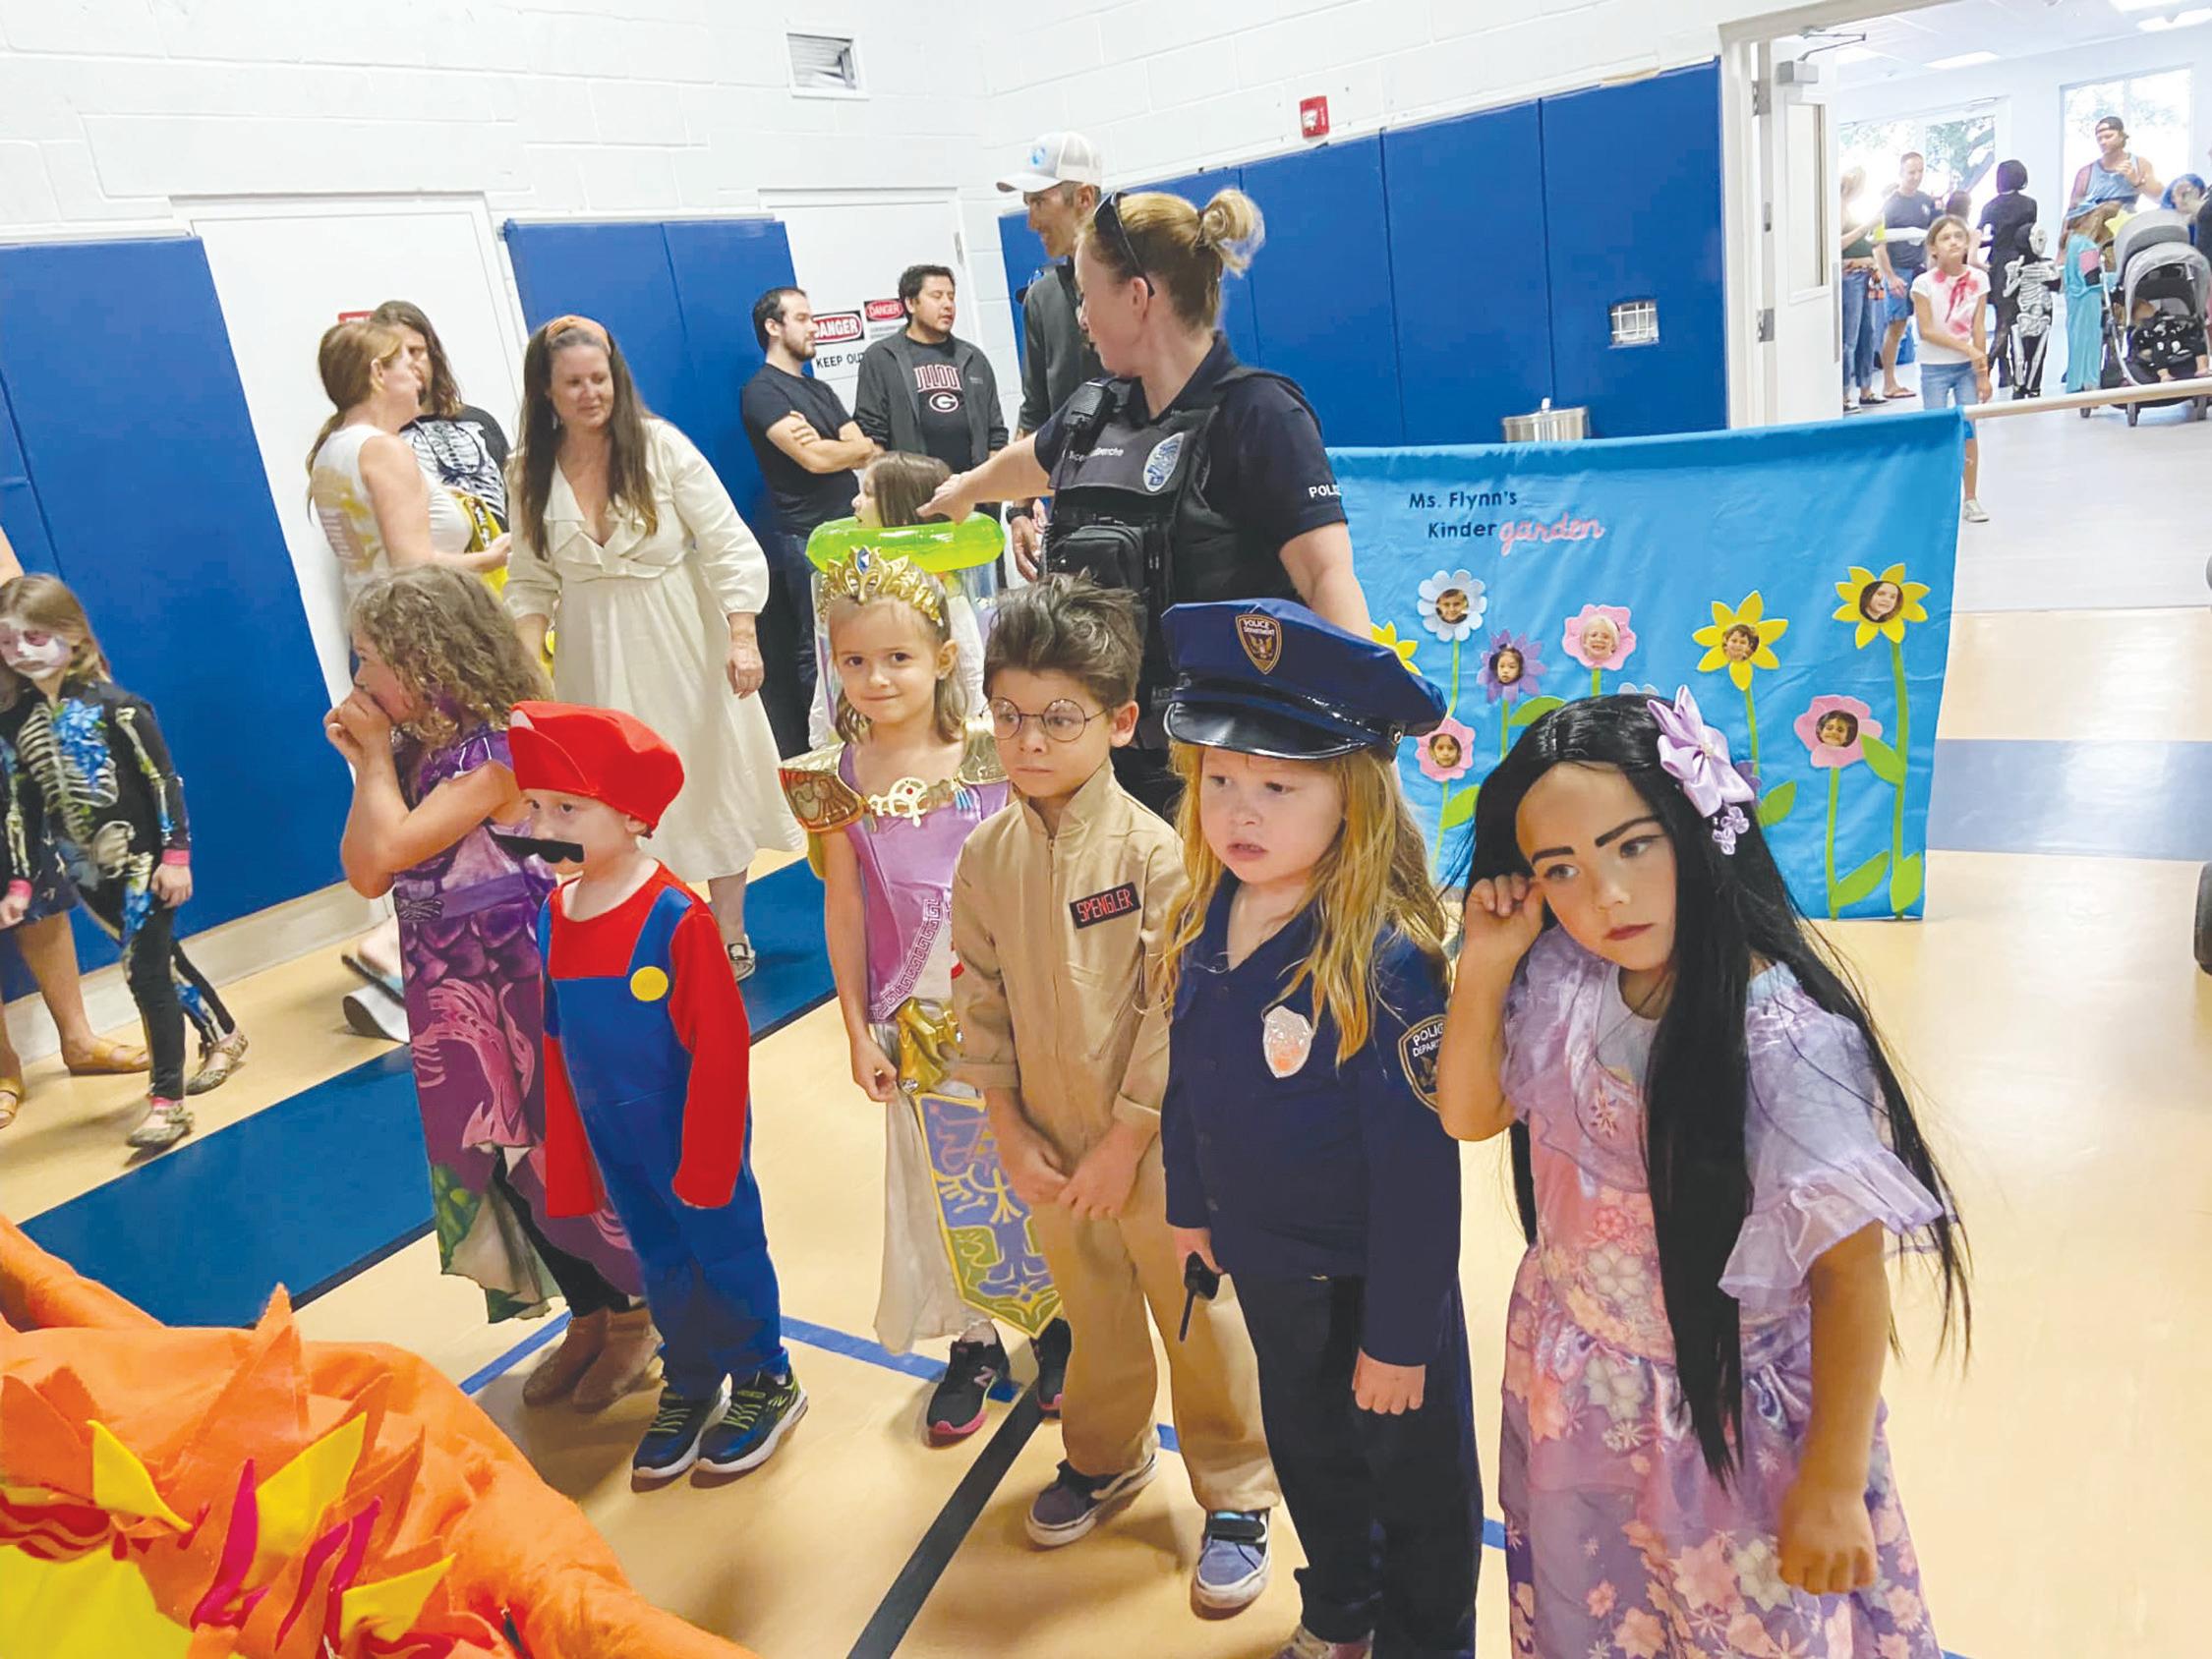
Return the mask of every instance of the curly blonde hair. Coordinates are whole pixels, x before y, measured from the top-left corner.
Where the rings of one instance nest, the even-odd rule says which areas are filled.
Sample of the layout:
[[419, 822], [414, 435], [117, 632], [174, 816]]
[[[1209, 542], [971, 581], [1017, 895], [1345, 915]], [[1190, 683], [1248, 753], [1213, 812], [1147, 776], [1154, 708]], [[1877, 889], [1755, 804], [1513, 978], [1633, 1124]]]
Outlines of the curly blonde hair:
[[[1388, 751], [1369, 748], [1309, 764], [1333, 775], [1342, 793], [1344, 827], [1309, 875], [1309, 903], [1315, 913], [1313, 949], [1283, 986], [1275, 1002], [1286, 1001], [1302, 982], [1311, 980], [1314, 1025], [1333, 1016], [1339, 1035], [1337, 1063], [1341, 1066], [1367, 1044], [1372, 1031], [1372, 973], [1378, 938], [1393, 932], [1412, 942], [1443, 981], [1445, 915], [1429, 873], [1426, 848], [1398, 788], [1392, 757]], [[1184, 788], [1177, 824], [1190, 883], [1168, 916], [1169, 943], [1163, 954], [1160, 997], [1172, 1007], [1183, 957], [1201, 936], [1225, 867], [1202, 833], [1199, 804], [1205, 748], [1178, 743], [1172, 757]]]
[[350, 609], [349, 624], [353, 634], [366, 641], [401, 682], [421, 711], [404, 728], [421, 741], [434, 745], [448, 741], [465, 726], [483, 722], [505, 728], [515, 703], [549, 696], [544, 672], [526, 650], [505, 610], [482, 581], [451, 566], [427, 563], [378, 577], [362, 589]]

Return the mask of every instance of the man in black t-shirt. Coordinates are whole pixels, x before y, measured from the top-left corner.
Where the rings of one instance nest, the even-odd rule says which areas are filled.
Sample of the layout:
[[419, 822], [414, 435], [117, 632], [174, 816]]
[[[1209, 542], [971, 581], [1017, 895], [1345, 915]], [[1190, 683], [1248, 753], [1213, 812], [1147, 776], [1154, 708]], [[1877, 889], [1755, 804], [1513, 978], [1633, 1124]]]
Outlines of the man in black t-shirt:
[[741, 418], [776, 508], [783, 545], [769, 549], [775, 581], [759, 623], [766, 677], [762, 692], [781, 755], [788, 757], [807, 750], [808, 712], [816, 682], [811, 572], [803, 551], [808, 535], [822, 523], [849, 515], [858, 485], [851, 469], [872, 459], [878, 450], [848, 415], [833, 388], [803, 372], [815, 354], [815, 324], [806, 294], [789, 287], [768, 290], [754, 306], [754, 327], [767, 359], [741, 393]]
[[855, 396], [855, 422], [866, 436], [885, 450], [933, 455], [955, 474], [970, 470], [1006, 444], [1007, 432], [991, 363], [974, 345], [952, 335], [957, 307], [956, 277], [946, 266], [910, 265], [900, 278], [899, 293], [910, 320], [901, 333], [876, 341], [861, 358]]
[[1908, 152], [1901, 158], [1899, 187], [1883, 203], [1884, 234], [1875, 251], [1888, 295], [1887, 323], [1881, 354], [1887, 399], [1913, 396], [1913, 389], [1901, 385], [1896, 378], [1896, 361], [1904, 332], [1914, 315], [1910, 286], [1926, 267], [1926, 234], [1939, 214], [1937, 201], [1919, 189], [1925, 174], [1925, 159], [1919, 152]]

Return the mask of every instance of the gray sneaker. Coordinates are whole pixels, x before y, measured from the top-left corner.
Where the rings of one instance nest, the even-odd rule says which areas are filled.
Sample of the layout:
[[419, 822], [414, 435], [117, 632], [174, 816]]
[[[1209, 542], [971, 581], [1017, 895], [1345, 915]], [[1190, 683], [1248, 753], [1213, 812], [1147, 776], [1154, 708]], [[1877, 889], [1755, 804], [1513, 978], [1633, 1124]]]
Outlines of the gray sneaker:
[[1214, 1512], [1207, 1516], [1193, 1583], [1193, 1600], [1200, 1610], [1216, 1613], [1234, 1613], [1251, 1604], [1265, 1588], [1271, 1573], [1267, 1512]]
[[159, 1149], [171, 1146], [192, 1132], [195, 1122], [191, 1110], [182, 1102], [159, 1099], [149, 1096], [146, 1113], [127, 1137], [127, 1144], [137, 1149]]
[[726, 951], [733, 978], [740, 983], [751, 977], [757, 968], [757, 958], [748, 937], [737, 941], [726, 943]]
[[1076, 1542], [1095, 1527], [1110, 1508], [1119, 1505], [1148, 1484], [1158, 1470], [1156, 1450], [1136, 1468], [1118, 1475], [1092, 1477], [1081, 1475], [1063, 1460], [1054, 1482], [1041, 1491], [1030, 1507], [1026, 1520], [1027, 1535], [1038, 1547], [1053, 1548]]

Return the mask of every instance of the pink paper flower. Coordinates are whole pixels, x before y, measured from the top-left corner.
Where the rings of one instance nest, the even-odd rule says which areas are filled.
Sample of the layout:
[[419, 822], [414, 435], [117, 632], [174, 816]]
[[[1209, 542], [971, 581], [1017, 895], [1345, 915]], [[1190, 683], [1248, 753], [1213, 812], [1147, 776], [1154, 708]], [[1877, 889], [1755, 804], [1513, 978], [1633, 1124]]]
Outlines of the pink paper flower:
[[1475, 738], [1473, 731], [1454, 717], [1448, 715], [1427, 735], [1416, 739], [1420, 769], [1426, 776], [1440, 783], [1450, 783], [1465, 775], [1472, 764]]
[[1812, 766], [1818, 769], [1839, 769], [1864, 760], [1862, 737], [1882, 737], [1885, 727], [1871, 716], [1871, 707], [1856, 698], [1827, 695], [1815, 698], [1808, 710], [1793, 721], [1793, 729], [1808, 749]]
[[1566, 654], [1587, 669], [1616, 670], [1636, 649], [1637, 637], [1630, 625], [1630, 611], [1624, 606], [1586, 604], [1578, 614], [1566, 620], [1563, 644]]

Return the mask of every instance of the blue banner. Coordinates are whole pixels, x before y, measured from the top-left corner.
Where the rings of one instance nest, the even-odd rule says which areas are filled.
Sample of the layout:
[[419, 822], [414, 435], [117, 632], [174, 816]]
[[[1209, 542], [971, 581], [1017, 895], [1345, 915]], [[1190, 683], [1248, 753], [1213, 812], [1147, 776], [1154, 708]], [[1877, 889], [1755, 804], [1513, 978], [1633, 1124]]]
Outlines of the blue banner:
[[1451, 715], [1435, 734], [1404, 745], [1399, 771], [1443, 875], [1461, 868], [1480, 782], [1524, 729], [1565, 700], [1640, 689], [1669, 699], [1684, 684], [1758, 778], [1760, 819], [1800, 905], [1813, 916], [1918, 916], [1924, 900], [1926, 822], [1948, 642], [1957, 529], [1962, 422], [1950, 412], [1721, 433], [1560, 444], [1334, 451], [1333, 458], [1377, 636], [1449, 694]]

